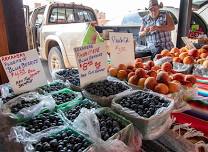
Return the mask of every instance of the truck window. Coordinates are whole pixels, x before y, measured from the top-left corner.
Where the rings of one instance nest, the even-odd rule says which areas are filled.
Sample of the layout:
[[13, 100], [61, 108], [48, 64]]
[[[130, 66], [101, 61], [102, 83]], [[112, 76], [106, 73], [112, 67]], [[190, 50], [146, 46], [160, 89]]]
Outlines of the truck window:
[[89, 10], [79, 9], [77, 9], [76, 12], [78, 16], [78, 22], [87, 22], [96, 21], [96, 18], [93, 12]]
[[43, 8], [39, 8], [41, 9], [37, 10], [37, 14], [35, 20], [35, 25], [40, 25], [42, 23], [43, 19], [44, 11], [45, 11], [45, 7]]
[[56, 7], [52, 8], [49, 19], [49, 23], [58, 24], [65, 24], [75, 22], [74, 17], [74, 13], [73, 9], [69, 8], [59, 7]]

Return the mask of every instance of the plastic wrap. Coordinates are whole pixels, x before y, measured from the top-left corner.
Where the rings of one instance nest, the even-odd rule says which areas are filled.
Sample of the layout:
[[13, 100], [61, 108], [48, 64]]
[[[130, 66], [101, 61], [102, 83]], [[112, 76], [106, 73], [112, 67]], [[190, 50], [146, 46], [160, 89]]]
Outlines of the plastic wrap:
[[196, 65], [194, 65], [193, 74], [196, 75], [203, 77], [208, 77], [208, 68], [204, 68], [203, 65], [194, 64]]
[[[81, 91], [81, 89], [80, 85], [76, 85], [72, 83], [68, 80], [72, 79], [70, 78], [74, 76], [72, 74], [71, 77], [65, 77], [58, 74], [60, 72], [66, 70], [66, 69], [58, 69], [60, 70], [54, 70], [52, 74], [53, 81], [54, 80], [61, 80], [68, 83], [70, 88], [75, 91]], [[71, 68], [77, 70], [77, 74], [74, 75], [77, 76], [79, 79], [79, 74], [77, 68]], [[71, 69], [67, 69], [68, 70], [69, 70]]]
[[[52, 110], [54, 109], [56, 105], [54, 100], [51, 95], [46, 96], [42, 96], [35, 92], [29, 92], [31, 93], [26, 93], [14, 98], [5, 104], [4, 103], [3, 111], [2, 113], [11, 117], [15, 119], [24, 119], [33, 117], [37, 115], [43, 110], [45, 109]], [[39, 103], [34, 105], [30, 107], [26, 107], [22, 109], [16, 114], [15, 114], [11, 112], [11, 108], [12, 106], [22, 102], [21, 100], [28, 101], [36, 100], [36, 99], [40, 101]]]
[[[96, 110], [92, 110], [82, 109], [81, 113], [80, 114], [78, 118], [74, 121], [73, 126], [75, 128], [84, 134], [84, 135], [89, 137], [95, 143], [92, 151], [101, 152], [99, 151], [106, 152], [107, 152], [111, 150], [118, 151], [118, 150], [135, 152], [139, 151], [142, 143], [142, 139], [141, 135], [138, 131], [138, 130], [134, 128], [133, 124], [132, 124], [124, 118], [114, 113], [108, 108], [101, 108]], [[121, 123], [126, 126], [126, 127], [121, 130], [117, 133], [115, 134], [106, 141], [103, 141], [101, 138], [100, 127], [99, 122], [97, 118], [96, 113], [98, 114], [103, 113], [107, 114], [112, 117], [119, 121]], [[110, 144], [115, 144], [121, 145], [120, 149], [115, 149], [118, 147], [114, 147]]]
[[[85, 90], [86, 86], [83, 88], [83, 94], [85, 97], [90, 99], [91, 100], [95, 101], [100, 105], [104, 107], [110, 107], [112, 100], [116, 95], [115, 93], [115, 95], [111, 95], [107, 97], [103, 97], [91, 94]], [[117, 94], [121, 94], [131, 89], [131, 87], [130, 87], [125, 83], [121, 81], [114, 79], [111, 77], [107, 77], [108, 82], [109, 81], [113, 81], [118, 82], [127, 87], [127, 90], [124, 91]]]
[[168, 62], [172, 62], [172, 60], [173, 62], [172, 57], [164, 57], [160, 59], [154, 59], [155, 66], [156, 65], [161, 66], [163, 63]]
[[[152, 136], [150, 135], [155, 133], [154, 132], [153, 130], [158, 133], [157, 136], [152, 135], [155, 137], [155, 138], [160, 135], [164, 133], [167, 130], [168, 126], [172, 123], [166, 123], [170, 116], [170, 113], [173, 111], [174, 107], [174, 102], [173, 100], [159, 94], [152, 92], [150, 92], [150, 93], [160, 97], [165, 100], [171, 101], [168, 107], [167, 108], [163, 107], [157, 110], [156, 113], [149, 118], [145, 118], [141, 116], [134, 111], [127, 108], [123, 107], [119, 104], [117, 104], [117, 101], [126, 96], [136, 93], [140, 91], [129, 91], [131, 92], [126, 92], [121, 95], [116, 96], [113, 100], [111, 108], [116, 112], [127, 118], [129, 120], [137, 127], [142, 134], [144, 139], [155, 139], [153, 138], [148, 138]], [[158, 129], [163, 127], [167, 129], [162, 129], [161, 130], [161, 132], [158, 132]]]
[[189, 65], [190, 64], [185, 64], [181, 63], [173, 62], [173, 69], [177, 72], [187, 74], [192, 74], [192, 72], [194, 65], [193, 64]]

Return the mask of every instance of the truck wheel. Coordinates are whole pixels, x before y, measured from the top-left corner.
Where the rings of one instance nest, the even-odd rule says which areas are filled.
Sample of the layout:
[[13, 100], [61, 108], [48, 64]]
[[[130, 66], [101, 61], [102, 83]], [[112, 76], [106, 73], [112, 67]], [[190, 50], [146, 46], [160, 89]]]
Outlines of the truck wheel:
[[61, 53], [59, 48], [57, 47], [52, 47], [50, 50], [48, 57], [48, 65], [50, 73], [52, 73], [53, 70], [56, 70], [65, 68], [65, 67], [62, 54]]

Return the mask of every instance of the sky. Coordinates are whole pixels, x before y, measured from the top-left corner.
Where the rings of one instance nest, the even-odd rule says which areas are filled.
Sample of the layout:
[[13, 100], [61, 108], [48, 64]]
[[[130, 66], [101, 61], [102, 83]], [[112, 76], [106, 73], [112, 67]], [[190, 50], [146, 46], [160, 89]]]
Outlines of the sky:
[[[148, 6], [148, 1], [150, 0], [56, 0], [55, 1], [68, 2], [66, 3], [74, 2], [78, 4], [81, 4], [89, 6], [93, 8], [94, 9], [98, 9], [98, 10], [106, 13], [106, 18], [108, 19], [112, 19], [117, 17], [130, 11], [136, 10], [139, 9], [143, 9]], [[163, 2], [164, 6], [173, 6], [178, 8], [180, 3], [180, 0], [159, 0], [159, 2]], [[33, 6], [33, 2], [40, 2], [45, 3], [48, 1], [54, 1], [54, 0], [23, 0], [23, 3], [28, 5]]]

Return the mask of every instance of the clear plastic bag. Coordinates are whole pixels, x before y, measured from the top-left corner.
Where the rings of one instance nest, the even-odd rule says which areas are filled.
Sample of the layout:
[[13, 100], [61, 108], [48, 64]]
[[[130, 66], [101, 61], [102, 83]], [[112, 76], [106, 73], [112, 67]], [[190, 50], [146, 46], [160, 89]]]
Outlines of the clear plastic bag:
[[[117, 104], [117, 101], [124, 97], [132, 94], [136, 94], [138, 92], [144, 92], [142, 91], [129, 91], [117, 96], [113, 99], [111, 107], [114, 111], [123, 116], [132, 122], [139, 130], [142, 134], [144, 139], [146, 139], [146, 137], [151, 136], [150, 133], [154, 131], [152, 130], [156, 130], [162, 127], [163, 125], [166, 129], [166, 130], [162, 130], [157, 136], [163, 134], [167, 129], [164, 125], [170, 117], [170, 113], [173, 111], [174, 107], [174, 101], [171, 99], [154, 92], [148, 92], [150, 93], [160, 97], [165, 100], [171, 101], [168, 107], [163, 107], [157, 110], [154, 115], [153, 114], [150, 118], [146, 118], [141, 116], [137, 113], [129, 108], [123, 107], [119, 104]], [[151, 138], [147, 138], [148, 140]], [[151, 140], [154, 139], [153, 137]], [[156, 137], [155, 135], [154, 137]]]
[[181, 63], [173, 62], [173, 69], [177, 72], [187, 74], [192, 74], [193, 67], [194, 65], [193, 64], [189, 65], [190, 64], [185, 64]]
[[[52, 110], [54, 109], [56, 105], [55, 101], [52, 97], [51, 95], [46, 96], [42, 96], [40, 95], [36, 92], [29, 92], [31, 93], [26, 93], [14, 98], [5, 104], [4, 105], [2, 113], [5, 115], [9, 115], [11, 118], [18, 119], [24, 119], [33, 117], [37, 115], [43, 110], [45, 109]], [[17, 114], [11, 113], [11, 107], [21, 102], [21, 100], [29, 101], [36, 100], [36, 99], [40, 101], [39, 103], [34, 105], [30, 107], [27, 107], [20, 110]]]
[[208, 77], [208, 68], [205, 68], [201, 65], [197, 64], [194, 65], [193, 74], [196, 75], [203, 77]]
[[[83, 91], [82, 91], [84, 96], [87, 98], [89, 98], [91, 100], [95, 101], [100, 105], [106, 107], [110, 107], [112, 100], [117, 94], [114, 94], [116, 95], [111, 95], [107, 97], [103, 97], [91, 94], [92, 93], [87, 92], [85, 88], [86, 88], [86, 85], [83, 89]], [[118, 94], [122, 94], [122, 93], [127, 91], [131, 89], [131, 87], [130, 87], [125, 83], [116, 79], [115, 79], [111, 77], [107, 77], [107, 80], [110, 81], [114, 82], [118, 82], [125, 86], [126, 86], [127, 89], [125, 91], [118, 93]]]
[[0, 85], [0, 88], [1, 98], [5, 98], [12, 95], [14, 93], [12, 89], [10, 84], [8, 83], [4, 83], [6, 84]]
[[154, 59], [155, 66], [156, 65], [161, 66], [163, 63], [168, 62], [172, 62], [172, 60], [173, 62], [172, 57], [164, 57], [162, 58], [158, 60], [159, 59]]
[[[120, 150], [126, 152], [130, 151], [131, 152], [136, 152], [140, 150], [142, 142], [142, 137], [138, 130], [129, 122], [129, 125], [126, 125], [126, 127], [115, 134], [110, 138], [106, 141], [102, 140], [101, 138], [100, 127], [99, 122], [95, 113], [110, 112], [113, 114], [111, 110], [108, 108], [102, 108], [100, 109], [94, 110], [82, 109], [81, 113], [80, 114], [75, 120], [73, 124], [73, 127], [77, 130], [81, 132], [86, 136], [91, 139], [94, 143], [93, 147], [91, 150], [94, 152], [101, 152], [99, 151], [105, 152], [116, 151]], [[112, 146], [111, 144], [116, 145], [121, 145], [120, 149], [117, 147]]]

